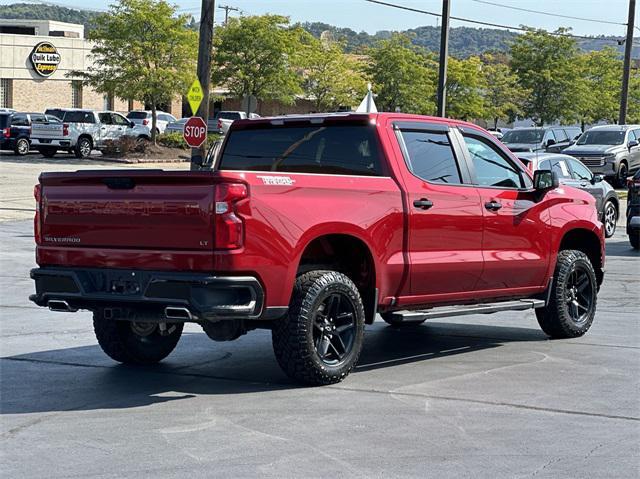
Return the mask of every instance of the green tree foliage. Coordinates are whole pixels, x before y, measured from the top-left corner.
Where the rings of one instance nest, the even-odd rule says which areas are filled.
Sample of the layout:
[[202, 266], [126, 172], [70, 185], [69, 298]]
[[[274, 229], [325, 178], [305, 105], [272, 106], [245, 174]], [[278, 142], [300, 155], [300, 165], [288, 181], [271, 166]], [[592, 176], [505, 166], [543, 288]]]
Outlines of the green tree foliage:
[[307, 95], [314, 103], [315, 111], [328, 111], [335, 110], [341, 106], [349, 107], [357, 104], [366, 91], [366, 81], [364, 76], [362, 63], [355, 58], [344, 53], [340, 44], [330, 41], [323, 41], [310, 37], [304, 56], [303, 66], [304, 90]]
[[627, 123], [632, 124], [640, 124], [640, 68], [631, 69], [631, 73], [629, 85], [628, 109], [627, 116]]
[[277, 15], [265, 15], [236, 18], [230, 18], [227, 25], [216, 29], [214, 36], [214, 50], [212, 70], [212, 79], [214, 84], [225, 87], [235, 98], [251, 94], [261, 100], [278, 100], [284, 103], [293, 103], [296, 94], [301, 93], [301, 77], [298, 71], [302, 62], [300, 53], [304, 50], [302, 42], [305, 34], [300, 28], [289, 28], [289, 18]]
[[413, 46], [408, 37], [396, 33], [390, 39], [381, 41], [373, 48], [369, 50], [370, 62], [367, 71], [373, 83], [373, 89], [377, 94], [376, 102], [380, 110], [391, 111], [398, 109], [403, 112], [426, 114], [433, 114], [435, 110], [435, 104], [434, 100], [436, 85], [437, 68], [434, 68], [435, 61], [431, 54], [418, 47]]
[[484, 107], [484, 100], [482, 94], [485, 84], [482, 72], [482, 65], [479, 57], [471, 57], [467, 59], [457, 59], [451, 56], [448, 60], [446, 89], [447, 87], [446, 112], [446, 117], [468, 120], [483, 118], [485, 116]]
[[156, 135], [156, 109], [159, 104], [170, 101], [175, 95], [185, 92], [195, 75], [195, 61], [197, 49], [197, 35], [185, 26], [187, 20], [186, 16], [176, 16], [176, 8], [163, 0], [121, 0], [110, 8], [109, 13], [96, 17], [96, 27], [88, 36], [95, 43], [91, 51], [95, 63], [85, 71], [71, 72], [70, 76], [83, 78], [84, 83], [103, 93], [112, 94], [121, 98], [140, 101], [150, 104], [153, 114], [151, 133], [154, 143]]
[[[575, 40], [569, 37], [552, 35], [548, 31], [531, 29], [524, 34], [517, 37], [511, 48], [511, 66], [518, 79], [520, 87], [530, 92], [523, 104], [523, 113], [539, 125], [553, 122], [558, 119], [570, 119], [574, 116], [574, 112], [577, 96], [576, 82], [579, 77], [578, 62], [578, 52]], [[559, 29], [555, 33], [565, 33], [566, 29]]]
[[484, 79], [483, 100], [484, 98], [484, 117], [490, 119], [493, 123], [493, 127], [497, 128], [498, 121], [512, 121], [520, 112], [520, 106], [526, 97], [528, 93], [518, 85], [518, 80], [509, 67], [500, 56], [486, 55], [483, 58], [484, 64], [482, 68], [482, 72]]
[[603, 120], [610, 122], [616, 122], [619, 113], [622, 69], [622, 62], [613, 48], [607, 48], [600, 51], [595, 51], [581, 54], [577, 63], [579, 71], [579, 80], [574, 87], [578, 90], [578, 100], [575, 105], [576, 120], [580, 121], [583, 126], [587, 123], [591, 123]]

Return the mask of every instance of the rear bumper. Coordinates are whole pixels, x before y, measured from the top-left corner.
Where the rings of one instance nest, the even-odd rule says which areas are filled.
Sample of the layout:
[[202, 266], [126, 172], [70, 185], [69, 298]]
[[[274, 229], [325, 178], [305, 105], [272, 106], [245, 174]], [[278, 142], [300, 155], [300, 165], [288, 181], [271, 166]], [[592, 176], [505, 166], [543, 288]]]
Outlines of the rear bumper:
[[123, 314], [144, 310], [165, 315], [167, 308], [188, 309], [189, 320], [250, 319], [272, 319], [264, 311], [264, 294], [262, 286], [256, 278], [250, 276], [236, 277], [223, 277], [194, 273], [180, 273], [98, 268], [45, 268], [31, 269], [31, 278], [35, 280], [36, 293], [28, 298], [38, 305], [61, 309], [52, 305], [66, 304], [70, 311], [81, 309], [94, 310], [104, 308], [121, 309]]
[[31, 138], [31, 146], [36, 149], [39, 147], [56, 147], [62, 149], [68, 148], [72, 145], [70, 140], [51, 139], [45, 139]]

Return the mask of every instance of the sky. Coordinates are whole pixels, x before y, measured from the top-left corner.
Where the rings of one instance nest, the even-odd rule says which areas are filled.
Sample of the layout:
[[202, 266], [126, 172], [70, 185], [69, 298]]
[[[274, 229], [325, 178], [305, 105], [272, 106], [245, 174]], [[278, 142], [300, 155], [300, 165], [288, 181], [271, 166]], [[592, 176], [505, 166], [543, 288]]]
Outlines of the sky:
[[[572, 27], [574, 35], [625, 35], [628, 10], [628, 0], [451, 0], [451, 15], [477, 20], [514, 26], [525, 25], [553, 30], [559, 27]], [[292, 21], [317, 21], [371, 33], [381, 30], [403, 30], [424, 25], [435, 25], [440, 20], [433, 16], [399, 10], [358, 0], [216, 0], [216, 6], [225, 5], [239, 8], [245, 15], [254, 14], [275, 13], [289, 16]], [[51, 0], [50, 3], [72, 7], [106, 10], [113, 0]], [[389, 2], [439, 13], [442, 7], [442, 0], [385, 0]], [[180, 12], [199, 17], [201, 0], [173, 0]], [[508, 9], [491, 3], [552, 13], [554, 16]], [[554, 15], [567, 15], [617, 23], [611, 24], [564, 18], [559, 18]], [[224, 18], [223, 10], [216, 8], [216, 23]], [[640, 4], [636, 9], [636, 24], [640, 29]], [[475, 26], [453, 20], [450, 26]], [[0, 0], [0, 4], [20, 3], [14, 0]], [[636, 36], [640, 36], [640, 30], [636, 29]], [[230, 12], [233, 17], [238, 12]], [[41, 3], [36, 0], [29, 3]]]

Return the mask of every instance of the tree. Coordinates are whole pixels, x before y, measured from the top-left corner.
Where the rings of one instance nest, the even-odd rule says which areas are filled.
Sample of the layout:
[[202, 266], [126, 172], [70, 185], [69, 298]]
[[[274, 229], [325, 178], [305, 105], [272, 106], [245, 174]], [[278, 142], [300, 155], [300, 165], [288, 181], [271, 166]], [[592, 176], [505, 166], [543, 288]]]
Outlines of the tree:
[[185, 92], [195, 75], [195, 60], [197, 52], [197, 34], [186, 27], [188, 17], [176, 15], [176, 8], [163, 0], [121, 0], [111, 6], [109, 12], [96, 17], [96, 27], [88, 34], [88, 39], [94, 42], [91, 53], [95, 62], [84, 72], [71, 72], [69, 76], [82, 78], [84, 83], [103, 93], [111, 94], [124, 99], [137, 100], [151, 105], [152, 115], [151, 137], [154, 142], [156, 138], [156, 111], [159, 104], [170, 101], [175, 95]]
[[277, 15], [265, 15], [237, 18], [230, 18], [226, 26], [217, 28], [214, 35], [214, 49], [212, 75], [213, 83], [226, 88], [235, 98], [251, 94], [261, 100], [278, 100], [289, 104], [294, 102], [296, 94], [301, 93], [301, 78], [298, 71], [301, 62], [300, 53], [303, 48], [301, 40], [305, 33], [299, 28], [288, 28], [289, 18]]
[[576, 119], [580, 121], [584, 130], [585, 123], [592, 123], [601, 120], [606, 120], [612, 123], [616, 123], [619, 111], [622, 69], [622, 62], [618, 57], [617, 51], [610, 46], [600, 51], [594, 51], [586, 53], [580, 55], [577, 64], [579, 71], [579, 80], [575, 86], [578, 92], [578, 98], [575, 104]]
[[482, 92], [484, 85], [484, 78], [482, 74], [482, 66], [479, 57], [471, 57], [467, 59], [457, 59], [451, 56], [448, 60], [446, 94], [446, 111], [447, 117], [467, 120], [484, 118], [484, 101], [482, 96]]
[[574, 110], [576, 99], [576, 93], [575, 83], [578, 77], [577, 60], [577, 47], [574, 39], [561, 35], [569, 31], [563, 28], [556, 30], [555, 35], [543, 30], [530, 29], [525, 33], [516, 38], [511, 47], [511, 66], [518, 79], [520, 87], [530, 92], [523, 104], [523, 114], [533, 119], [535, 123], [541, 126], [558, 120], [571, 119], [574, 115]]
[[366, 90], [366, 83], [361, 62], [351, 56], [345, 55], [340, 44], [329, 41], [323, 41], [310, 37], [308, 46], [304, 56], [304, 89], [306, 93], [314, 102], [315, 111], [334, 110], [341, 106], [351, 106], [359, 100]]
[[388, 111], [398, 110], [409, 113], [433, 114], [435, 110], [435, 101], [437, 68], [433, 56], [421, 48], [412, 46], [409, 38], [400, 34], [394, 34], [390, 39], [381, 41], [373, 48], [369, 52], [371, 62], [367, 69], [373, 83], [373, 89], [377, 94], [377, 103], [380, 109]]
[[494, 129], [496, 129], [499, 120], [510, 121], [514, 119], [520, 112], [520, 106], [526, 97], [526, 92], [518, 84], [518, 79], [513, 73], [508, 65], [500, 61], [496, 61], [496, 57], [492, 55], [483, 55], [484, 64], [482, 69], [482, 73], [484, 77], [484, 88], [483, 92], [484, 108], [484, 117], [492, 120]]
[[631, 69], [631, 73], [629, 87], [628, 111], [627, 118], [627, 123], [632, 124], [636, 124], [640, 123], [640, 68]]

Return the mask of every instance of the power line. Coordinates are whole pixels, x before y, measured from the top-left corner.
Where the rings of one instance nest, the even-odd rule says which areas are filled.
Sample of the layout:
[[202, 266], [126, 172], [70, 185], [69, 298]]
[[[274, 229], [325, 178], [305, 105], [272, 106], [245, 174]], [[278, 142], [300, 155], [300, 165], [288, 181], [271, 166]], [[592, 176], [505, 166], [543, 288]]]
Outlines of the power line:
[[[519, 27], [476, 20], [460, 17], [450, 16], [450, 19], [468, 23], [505, 29], [510, 30], [514, 30], [526, 32], [531, 31], [524, 27]], [[437, 17], [441, 17], [441, 14], [436, 13], [414, 8], [378, 0], [363, 0], [366, 2], [376, 4], [407, 11], [429, 15]], [[583, 36], [565, 33], [551, 32], [546, 32], [550, 35], [582, 39], [601, 41], [619, 41], [614, 38], [602, 38], [590, 36]]]
[[626, 26], [626, 23], [616, 22], [582, 17], [572, 16], [548, 12], [541, 11], [519, 7], [497, 3], [489, 1], [483, 0], [472, 0], [473, 2], [495, 6], [515, 10], [531, 13], [533, 13], [555, 17], [598, 23]]

